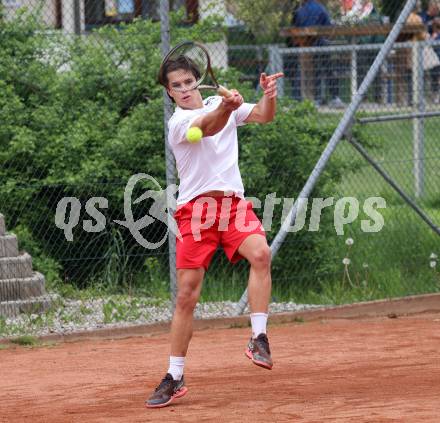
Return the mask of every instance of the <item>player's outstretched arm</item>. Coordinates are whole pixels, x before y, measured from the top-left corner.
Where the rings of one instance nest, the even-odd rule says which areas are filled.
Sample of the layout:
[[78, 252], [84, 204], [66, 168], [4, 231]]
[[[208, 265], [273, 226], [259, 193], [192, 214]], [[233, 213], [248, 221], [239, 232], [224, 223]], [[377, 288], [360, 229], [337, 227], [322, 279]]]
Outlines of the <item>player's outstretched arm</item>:
[[243, 103], [243, 98], [237, 90], [231, 90], [234, 96], [228, 97], [223, 97], [222, 103], [214, 110], [206, 114], [195, 119], [195, 120], [191, 125], [191, 127], [199, 127], [202, 131], [204, 137], [214, 135], [222, 130], [227, 123], [232, 112], [240, 107]]
[[245, 121], [247, 123], [267, 123], [272, 121], [275, 115], [276, 111], [277, 85], [276, 80], [284, 76], [285, 75], [281, 72], [271, 75], [261, 74], [260, 79], [260, 85], [263, 91], [263, 95], [250, 114]]

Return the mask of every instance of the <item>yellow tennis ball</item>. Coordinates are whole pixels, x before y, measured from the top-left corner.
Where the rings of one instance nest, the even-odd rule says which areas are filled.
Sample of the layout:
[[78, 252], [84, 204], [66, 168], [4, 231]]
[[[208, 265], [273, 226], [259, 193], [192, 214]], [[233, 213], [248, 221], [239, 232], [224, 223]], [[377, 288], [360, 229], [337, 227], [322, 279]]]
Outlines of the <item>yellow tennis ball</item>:
[[203, 137], [203, 133], [201, 129], [198, 127], [193, 127], [189, 128], [186, 134], [186, 136], [187, 140], [191, 143], [198, 143], [201, 139]]

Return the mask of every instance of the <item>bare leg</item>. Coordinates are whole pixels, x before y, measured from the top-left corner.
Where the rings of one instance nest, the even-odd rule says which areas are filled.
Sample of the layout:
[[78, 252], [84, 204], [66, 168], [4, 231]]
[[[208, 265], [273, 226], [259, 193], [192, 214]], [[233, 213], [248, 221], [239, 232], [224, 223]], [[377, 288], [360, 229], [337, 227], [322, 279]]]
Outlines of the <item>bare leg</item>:
[[271, 292], [271, 274], [270, 270], [271, 262], [271, 254], [270, 249], [264, 236], [256, 234], [253, 234], [246, 238], [240, 246], [238, 252], [249, 261], [251, 267], [250, 270], [248, 285], [248, 292], [250, 309], [252, 313], [268, 313], [268, 308]]
[[204, 274], [204, 269], [177, 269], [177, 275], [178, 291], [177, 295], [176, 308], [173, 317], [171, 328], [171, 348], [170, 367], [165, 377], [162, 381], [150, 396], [146, 402], [147, 408], [157, 408], [164, 407], [168, 405], [177, 398], [184, 396], [188, 390], [185, 385], [183, 374], [178, 375], [183, 369], [184, 361], [188, 348], [189, 343], [191, 339], [193, 330], [193, 312], [199, 298]]
[[[248, 260], [251, 265], [248, 286], [249, 302], [251, 313], [252, 337], [248, 344], [245, 354], [254, 364], [267, 369], [272, 369], [273, 363], [270, 352], [269, 343], [264, 329], [267, 321], [268, 308], [271, 291], [271, 275], [270, 271], [271, 261], [271, 251], [264, 236], [253, 234], [245, 239], [239, 249], [240, 254]], [[260, 316], [262, 312], [267, 316]]]
[[193, 330], [193, 312], [199, 298], [202, 286], [203, 277], [205, 272], [203, 268], [197, 269], [177, 269], [178, 292], [175, 311], [173, 317], [171, 328], [171, 356], [185, 357], [187, 352], [188, 346], [192, 336]]

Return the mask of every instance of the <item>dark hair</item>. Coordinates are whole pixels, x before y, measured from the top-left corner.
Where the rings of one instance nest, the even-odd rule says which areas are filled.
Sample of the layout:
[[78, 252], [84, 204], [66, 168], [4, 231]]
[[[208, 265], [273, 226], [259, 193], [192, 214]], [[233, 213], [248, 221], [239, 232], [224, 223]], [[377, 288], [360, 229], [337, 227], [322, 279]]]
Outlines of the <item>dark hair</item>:
[[168, 75], [169, 73], [180, 69], [186, 71], [191, 72], [196, 79], [196, 80], [200, 79], [201, 74], [199, 69], [195, 62], [182, 54], [174, 59], [170, 59], [165, 62], [161, 67], [159, 71], [158, 78], [159, 83], [166, 88], [168, 87]]

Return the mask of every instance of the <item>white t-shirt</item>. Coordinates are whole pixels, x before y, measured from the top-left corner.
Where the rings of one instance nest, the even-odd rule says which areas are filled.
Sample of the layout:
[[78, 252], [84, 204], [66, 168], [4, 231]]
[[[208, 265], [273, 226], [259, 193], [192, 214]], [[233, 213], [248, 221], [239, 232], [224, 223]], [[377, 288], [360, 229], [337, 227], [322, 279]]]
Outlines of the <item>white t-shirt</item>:
[[213, 96], [205, 99], [202, 108], [192, 110], [188, 110], [177, 107], [168, 123], [169, 129], [168, 141], [175, 157], [180, 182], [177, 202], [178, 206], [186, 203], [198, 195], [208, 191], [216, 190], [233, 192], [238, 196], [244, 198], [244, 189], [238, 165], [238, 151], [237, 126], [242, 126], [256, 104], [244, 103], [236, 110], [232, 112], [227, 123], [223, 129], [213, 136], [205, 137], [198, 143], [189, 143], [186, 138], [186, 132], [196, 118], [212, 111], [218, 107], [222, 100], [221, 96]]

